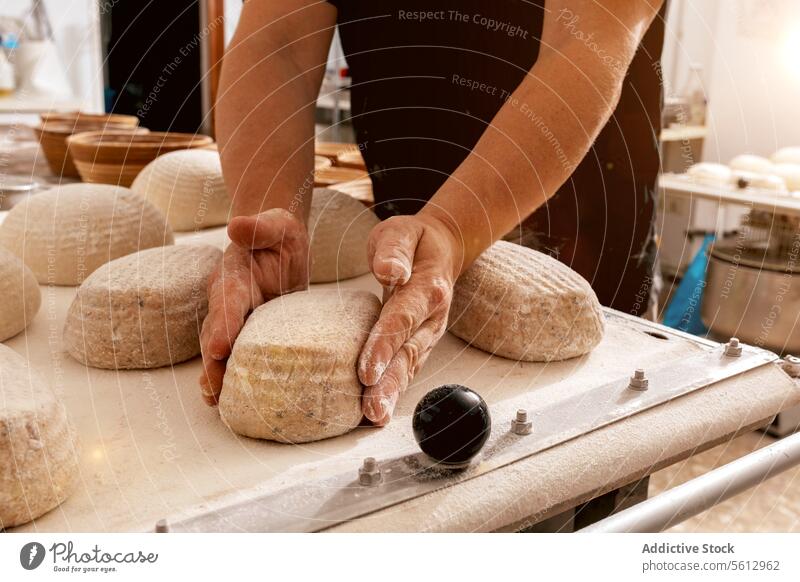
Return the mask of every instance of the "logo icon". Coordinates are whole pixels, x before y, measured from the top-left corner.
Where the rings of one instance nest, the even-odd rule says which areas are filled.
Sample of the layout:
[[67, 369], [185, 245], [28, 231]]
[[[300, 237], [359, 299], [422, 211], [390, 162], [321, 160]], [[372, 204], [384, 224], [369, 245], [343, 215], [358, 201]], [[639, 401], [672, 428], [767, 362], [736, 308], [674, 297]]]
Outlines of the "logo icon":
[[20, 552], [20, 562], [23, 568], [27, 570], [33, 570], [40, 566], [44, 559], [46, 552], [44, 546], [37, 542], [29, 542], [23, 546]]

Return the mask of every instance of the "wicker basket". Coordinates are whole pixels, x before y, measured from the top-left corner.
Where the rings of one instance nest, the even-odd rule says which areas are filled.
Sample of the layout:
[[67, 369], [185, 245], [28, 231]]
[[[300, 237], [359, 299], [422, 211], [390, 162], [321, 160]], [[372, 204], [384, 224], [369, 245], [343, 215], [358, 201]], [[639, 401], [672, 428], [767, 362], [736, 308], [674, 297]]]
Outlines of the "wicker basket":
[[81, 177], [85, 182], [111, 184], [129, 187], [140, 171], [150, 162], [160, 155], [178, 150], [208, 147], [214, 140], [207, 136], [196, 134], [161, 132], [138, 134], [128, 132], [100, 131], [77, 134], [68, 139], [69, 151]]

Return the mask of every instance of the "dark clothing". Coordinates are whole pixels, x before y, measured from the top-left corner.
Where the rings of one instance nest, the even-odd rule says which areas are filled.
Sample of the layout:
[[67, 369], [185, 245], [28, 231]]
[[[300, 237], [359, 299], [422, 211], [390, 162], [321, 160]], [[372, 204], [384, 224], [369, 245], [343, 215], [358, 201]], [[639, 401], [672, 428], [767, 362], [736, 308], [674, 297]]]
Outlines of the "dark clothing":
[[[371, 176], [378, 214], [382, 217], [417, 212], [471, 151], [508, 96], [518, 86], [537, 59], [544, 13], [543, 6], [521, 0], [495, 0], [491, 2], [471, 0], [337, 0], [339, 31], [352, 78], [351, 101], [353, 126]], [[653, 237], [655, 183], [659, 165], [658, 143], [661, 97], [659, 64], [663, 39], [663, 11], [644, 38], [626, 78], [619, 106], [587, 155], [558, 193], [506, 238], [555, 255], [589, 280], [603, 304], [637, 314], [646, 309], [655, 255]], [[532, 132], [548, 129], [531, 124]], [[571, 25], [579, 31], [580, 20]]]

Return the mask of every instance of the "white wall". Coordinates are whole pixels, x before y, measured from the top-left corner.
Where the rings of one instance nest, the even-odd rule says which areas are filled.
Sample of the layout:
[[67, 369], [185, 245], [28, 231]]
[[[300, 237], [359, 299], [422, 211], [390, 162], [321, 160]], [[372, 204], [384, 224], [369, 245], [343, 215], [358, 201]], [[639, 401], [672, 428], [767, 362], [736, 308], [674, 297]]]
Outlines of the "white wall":
[[800, 145], [800, 3], [796, 0], [738, 0], [721, 3], [715, 30], [716, 45], [713, 55], [713, 72], [708, 85], [710, 138], [706, 141], [703, 158], [707, 160], [727, 162], [735, 155], [747, 152], [768, 156], [781, 146]]
[[[103, 106], [102, 89], [103, 84], [99, 27], [100, 2], [96, 0], [45, 0], [45, 4], [50, 20], [59, 54], [74, 96], [79, 99], [83, 108], [92, 111], [101, 111]], [[25, 18], [32, 4], [30, 0], [0, 0], [0, 15]]]
[[665, 41], [662, 56], [662, 66], [666, 96], [677, 96], [685, 90], [689, 77], [689, 67], [691, 63], [700, 63], [703, 67], [702, 80], [707, 84], [713, 72], [715, 43], [714, 37], [720, 4], [719, 0], [670, 0], [665, 29]]

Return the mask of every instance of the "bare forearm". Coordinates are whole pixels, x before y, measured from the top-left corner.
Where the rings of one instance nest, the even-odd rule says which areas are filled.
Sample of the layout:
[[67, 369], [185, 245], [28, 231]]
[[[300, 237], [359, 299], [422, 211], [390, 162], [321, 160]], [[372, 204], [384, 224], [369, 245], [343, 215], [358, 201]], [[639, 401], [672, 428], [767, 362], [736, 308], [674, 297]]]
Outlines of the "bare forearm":
[[313, 184], [314, 128], [314, 110], [335, 20], [335, 10], [329, 5], [317, 2], [275, 0], [268, 3], [246, 3], [237, 31], [226, 54], [221, 75], [216, 124], [226, 185], [232, 197], [233, 215], [252, 215], [271, 208], [284, 208], [305, 219]]
[[[460, 240], [464, 250], [463, 266], [469, 265], [485, 248], [512, 229], [556, 192], [583, 158], [616, 106], [625, 74], [640, 41], [657, 10], [658, 1], [648, 5], [642, 0], [632, 0], [628, 3], [639, 7], [639, 15], [630, 16], [630, 7], [624, 2], [610, 2], [615, 10], [628, 10], [628, 21], [622, 23], [614, 11], [605, 10], [593, 1], [577, 0], [573, 2], [546, 2], [550, 13], [546, 20], [539, 59], [525, 79], [512, 94], [503, 96], [505, 103], [470, 155], [436, 194], [422, 212], [444, 220]], [[580, 16], [575, 22], [570, 14]], [[585, 40], [591, 34], [591, 43]]]

